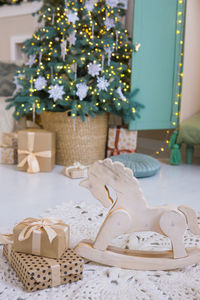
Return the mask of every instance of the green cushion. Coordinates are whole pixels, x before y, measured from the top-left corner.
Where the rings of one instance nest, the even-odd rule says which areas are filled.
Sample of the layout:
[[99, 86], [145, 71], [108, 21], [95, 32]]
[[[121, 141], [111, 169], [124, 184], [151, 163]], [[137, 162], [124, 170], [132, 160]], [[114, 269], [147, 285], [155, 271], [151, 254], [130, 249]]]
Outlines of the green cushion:
[[119, 161], [123, 163], [126, 167], [130, 168], [133, 172], [135, 177], [139, 178], [148, 177], [152, 176], [156, 174], [160, 168], [160, 164], [157, 159], [154, 158], [148, 155], [137, 153], [133, 153], [135, 154], [123, 154], [115, 156], [109, 157], [114, 161]]
[[199, 145], [200, 143], [200, 113], [184, 121], [180, 124], [179, 132], [177, 140], [177, 144], [185, 143], [186, 144], [195, 145]]

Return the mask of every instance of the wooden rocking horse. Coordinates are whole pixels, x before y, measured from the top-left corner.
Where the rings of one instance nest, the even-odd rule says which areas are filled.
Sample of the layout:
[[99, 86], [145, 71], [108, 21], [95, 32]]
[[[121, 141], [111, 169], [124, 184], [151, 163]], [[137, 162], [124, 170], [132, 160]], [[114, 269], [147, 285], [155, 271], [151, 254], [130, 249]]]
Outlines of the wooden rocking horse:
[[[113, 162], [109, 159], [94, 163], [89, 169], [88, 174], [88, 178], [80, 183], [80, 185], [87, 188], [92, 194], [97, 199], [106, 207], [111, 207], [100, 229], [94, 242], [90, 241], [81, 241], [74, 249], [83, 257], [101, 264], [129, 269], [142, 270], [161, 270], [174, 269], [200, 262], [200, 248], [191, 248], [185, 249], [183, 239], [187, 225], [193, 234], [200, 235], [200, 230], [198, 226], [197, 217], [195, 212], [192, 208], [185, 206], [169, 206], [151, 207], [147, 205], [143, 193], [139, 186], [138, 180], [134, 177], [132, 171], [119, 162]], [[166, 236], [171, 240], [172, 246], [172, 251], [138, 251], [123, 249], [108, 245], [116, 237], [123, 234], [143, 231], [153, 231]], [[112, 201], [107, 185], [112, 187], [116, 193], [116, 200]]]

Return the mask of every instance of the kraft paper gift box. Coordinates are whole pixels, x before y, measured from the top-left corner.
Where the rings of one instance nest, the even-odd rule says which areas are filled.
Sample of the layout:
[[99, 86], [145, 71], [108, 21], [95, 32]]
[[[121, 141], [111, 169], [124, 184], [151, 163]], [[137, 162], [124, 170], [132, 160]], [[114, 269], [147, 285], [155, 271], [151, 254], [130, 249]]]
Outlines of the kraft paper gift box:
[[25, 129], [18, 132], [18, 169], [21, 171], [26, 171], [29, 173], [46, 172], [50, 172], [53, 168], [55, 164], [55, 133], [50, 132], [42, 129]]
[[7, 146], [10, 147], [17, 149], [18, 145], [17, 138], [17, 132], [12, 132], [8, 133], [2, 133], [2, 138], [1, 136], [2, 144]]
[[87, 170], [85, 169], [74, 168], [70, 169], [68, 173], [69, 173], [69, 177], [73, 179], [83, 178], [87, 176]]
[[83, 178], [87, 176], [87, 167], [82, 165], [79, 162], [75, 162], [73, 166], [65, 167], [63, 170], [63, 174], [73, 179]]
[[69, 248], [70, 236], [70, 227], [62, 221], [49, 218], [36, 219], [34, 218], [27, 218], [21, 222], [16, 225], [13, 229], [13, 247], [14, 251], [19, 252], [47, 257], [52, 258], [60, 258], [65, 250]]
[[3, 164], [17, 164], [17, 150], [11, 147], [9, 147], [5, 145], [0, 145], [0, 163]]
[[107, 153], [107, 157], [114, 156], [121, 154], [129, 153], [133, 153], [136, 151], [137, 141], [137, 131], [130, 131], [127, 129], [119, 126], [114, 128], [109, 128], [108, 138]]
[[71, 249], [66, 250], [60, 259], [51, 259], [37, 256], [29, 254], [19, 253], [14, 251], [11, 245], [4, 245], [3, 249], [3, 253], [9, 262], [19, 278], [28, 292], [32, 292], [65, 284], [77, 281], [82, 279], [83, 267], [84, 262], [82, 258], [78, 255]]

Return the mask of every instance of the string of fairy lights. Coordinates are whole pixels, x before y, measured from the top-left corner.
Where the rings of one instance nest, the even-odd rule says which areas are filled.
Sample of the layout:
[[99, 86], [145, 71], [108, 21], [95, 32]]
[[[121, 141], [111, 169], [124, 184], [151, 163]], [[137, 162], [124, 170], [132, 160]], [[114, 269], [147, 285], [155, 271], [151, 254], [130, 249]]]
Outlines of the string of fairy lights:
[[[125, 75], [123, 72], [123, 64], [121, 61], [122, 58], [128, 61], [131, 57], [131, 51], [129, 42], [124, 43], [122, 34], [118, 30], [110, 32], [113, 39], [112, 45], [110, 43], [106, 44], [101, 40], [108, 30], [104, 24], [102, 24], [100, 31], [94, 38], [95, 27], [100, 25], [92, 18], [92, 13], [88, 11], [90, 21], [89, 26], [78, 21], [72, 25], [74, 32], [84, 38], [91, 48], [88, 52], [84, 47], [81, 51], [83, 56], [80, 58], [83, 67], [85, 64], [88, 56], [95, 54], [97, 55], [97, 63], [101, 64], [102, 67], [101, 72], [102, 76], [105, 74], [111, 78], [117, 75], [121, 76], [118, 84], [122, 86], [122, 91], [126, 92], [130, 90], [130, 85], [125, 80]], [[66, 27], [71, 24], [67, 16], [68, 8], [78, 13], [79, 9], [82, 11], [85, 9], [84, 4], [85, 0], [80, 0], [84, 7], [77, 8], [74, 1], [69, 3], [65, 1], [65, 8], [64, 10], [59, 7], [53, 8], [49, 7], [45, 14], [40, 10], [38, 13], [44, 21], [50, 22], [58, 34], [59, 43], [63, 43], [65, 41], [66, 31]], [[58, 54], [58, 49], [54, 48], [53, 44], [54, 44], [49, 35], [49, 29], [44, 27], [37, 31], [45, 34], [45, 38], [48, 42], [47, 45], [43, 45], [37, 53], [35, 61], [37, 64], [36, 75], [44, 74], [44, 70], [47, 70], [46, 63], [51, 63], [53, 57]], [[74, 67], [72, 70], [72, 64], [60, 62], [56, 67], [56, 72], [52, 66], [45, 76], [47, 80], [51, 79], [61, 85], [67, 73], [68, 74], [74, 73], [74, 79], [70, 83], [73, 88], [75, 86], [77, 77], [77, 65], [75, 60], [73, 60]], [[116, 68], [112, 65], [106, 67], [104, 63], [105, 57], [105, 49], [112, 46], [115, 51], [110, 54], [112, 58], [119, 63], [120, 66]], [[103, 21], [105, 21], [107, 17], [113, 16], [114, 10], [110, 8], [106, 10], [106, 6], [104, 6], [99, 9], [98, 14], [105, 13], [105, 17], [103, 17]], [[95, 105], [99, 107], [100, 103], [98, 98], [99, 94], [98, 89], [90, 84], [88, 93], [93, 96], [97, 96]], [[30, 85], [29, 92], [29, 97], [32, 97], [37, 90], [35, 89], [34, 84], [36, 80], [32, 74], [29, 80]], [[41, 102], [39, 98], [30, 103], [29, 111], [33, 111], [33, 104], [36, 109], [41, 109]], [[34, 40], [31, 44], [31, 46], [35, 46], [39, 40], [42, 43], [40, 34], [34, 32], [33, 36]], [[71, 48], [68, 42], [65, 49], [66, 55], [70, 55]], [[121, 102], [119, 98], [113, 97], [113, 102], [116, 102], [117, 106], [121, 107]], [[112, 96], [115, 90], [111, 87], [109, 89], [109, 94]], [[25, 69], [22, 70], [22, 76], [18, 78], [24, 80]], [[69, 101], [71, 96], [65, 95], [63, 100]], [[80, 103], [74, 106], [78, 109], [82, 109], [82, 104]], [[116, 24], [119, 20], [119, 16], [115, 16], [114, 20]], [[119, 53], [122, 46], [125, 48], [123, 54]], [[24, 110], [25, 113], [27, 110], [22, 102], [21, 106]], [[125, 28], [124, 32], [128, 40], [128, 32]], [[56, 107], [57, 103], [52, 103], [52, 108]], [[132, 114], [136, 113], [134, 106], [132, 109]], [[131, 69], [128, 67], [127, 72], [131, 74]], [[106, 103], [108, 99], [103, 99], [102, 102]], [[130, 102], [126, 99], [123, 99], [124, 102]], [[16, 115], [18, 116], [20, 112], [16, 111]], [[41, 110], [46, 110], [45, 105]], [[107, 108], [105, 105], [104, 109], [106, 112]], [[82, 78], [80, 82], [85, 81]], [[93, 4], [98, 7], [97, 3]], [[99, 2], [103, 2], [103, 0], [99, 0]], [[25, 45], [21, 48], [25, 49]], [[72, 117], [76, 116], [72, 113]]]
[[[174, 96], [172, 104], [171, 122], [171, 126], [172, 128], [176, 128], [178, 126], [180, 110], [181, 94], [182, 90], [183, 72], [184, 47], [184, 35], [185, 13], [185, 0], [177, 0], [177, 15], [176, 36], [176, 53], [178, 53], [177, 60], [176, 58], [175, 74], [176, 74], [174, 90]], [[159, 150], [156, 151], [156, 155], [161, 155], [159, 154], [165, 151], [166, 151], [166, 147], [168, 150], [169, 142], [169, 138], [171, 131], [166, 129], [165, 134], [165, 138]]]

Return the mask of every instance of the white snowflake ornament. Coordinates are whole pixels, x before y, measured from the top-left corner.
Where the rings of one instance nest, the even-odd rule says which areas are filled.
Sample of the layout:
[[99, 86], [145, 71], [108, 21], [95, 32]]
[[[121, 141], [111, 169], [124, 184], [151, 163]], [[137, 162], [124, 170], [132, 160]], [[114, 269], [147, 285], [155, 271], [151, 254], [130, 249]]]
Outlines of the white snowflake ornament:
[[76, 94], [79, 98], [81, 102], [87, 95], [87, 94], [89, 87], [85, 84], [87, 83], [78, 83], [77, 85], [76, 83], [77, 90]]
[[93, 11], [94, 7], [94, 1], [90, 0], [87, 0], [85, 3], [85, 8], [89, 11]]
[[99, 90], [100, 91], [105, 90], [106, 92], [109, 85], [109, 81], [108, 83], [107, 78], [106, 80], [104, 75], [103, 77], [98, 77], [97, 80], [97, 86]]
[[97, 62], [91, 63], [93, 62], [89, 63], [88, 68], [88, 73], [93, 77], [98, 76], [101, 70], [101, 65], [96, 63]]
[[108, 31], [109, 30], [114, 27], [115, 27], [115, 24], [113, 19], [108, 17], [106, 17], [106, 20], [104, 22], [105, 25]]
[[109, 7], [113, 8], [118, 6], [118, 2], [121, 2], [118, 0], [106, 0], [106, 5], [111, 6]]
[[64, 89], [64, 86], [61, 86], [57, 84], [55, 85], [51, 85], [49, 91], [48, 91], [50, 99], [51, 98], [53, 98], [54, 102], [59, 99], [62, 100], [63, 96], [65, 93], [63, 89]]
[[73, 32], [69, 35], [68, 39], [70, 47], [74, 45], [75, 45], [77, 38], [76, 39], [76, 34], [77, 33]]
[[30, 68], [35, 64], [36, 60], [35, 62], [36, 57], [35, 53], [34, 55], [30, 55], [29, 58], [28, 62], [25, 64], [28, 65]]
[[119, 88], [118, 86], [117, 90], [117, 94], [118, 93], [122, 101], [126, 101], [127, 100], [123, 93], [120, 86]]
[[45, 78], [46, 77], [40, 76], [36, 79], [35, 84], [35, 88], [37, 91], [41, 90], [45, 88], [47, 84], [47, 82]]
[[78, 22], [79, 18], [75, 13], [70, 10], [69, 10], [67, 14], [66, 15], [68, 19], [68, 22], [75, 24], [76, 22], [77, 20]]

